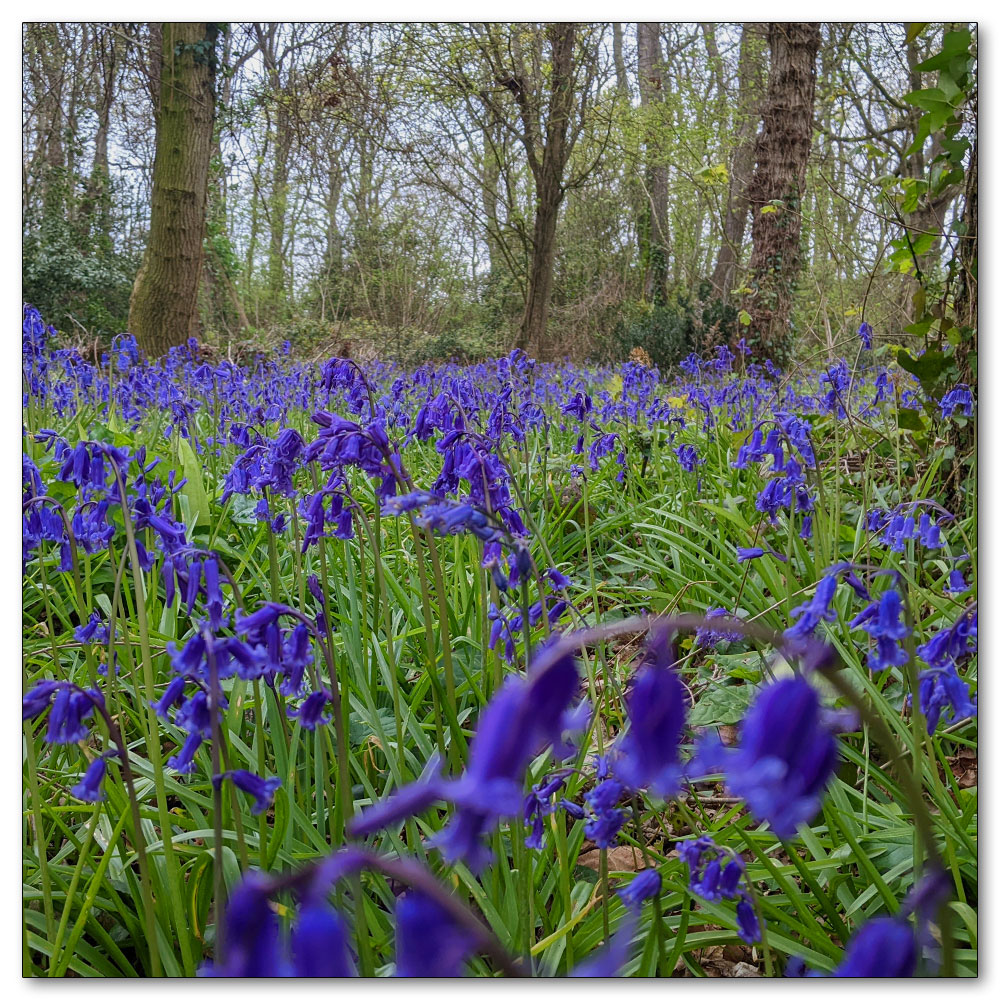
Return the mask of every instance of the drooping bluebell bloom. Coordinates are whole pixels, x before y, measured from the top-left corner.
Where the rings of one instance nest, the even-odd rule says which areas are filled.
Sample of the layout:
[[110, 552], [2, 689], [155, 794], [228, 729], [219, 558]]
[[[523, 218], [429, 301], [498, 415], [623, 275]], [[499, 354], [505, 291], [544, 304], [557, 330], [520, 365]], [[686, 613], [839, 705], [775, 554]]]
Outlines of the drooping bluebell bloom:
[[685, 689], [673, 666], [676, 659], [670, 634], [661, 628], [647, 646], [646, 661], [636, 673], [632, 686], [626, 698], [629, 727], [625, 735], [618, 741], [618, 752], [614, 767], [616, 775], [631, 789], [647, 788], [663, 798], [675, 792], [680, 782], [679, 747], [686, 717]]
[[624, 810], [617, 807], [624, 791], [624, 785], [614, 778], [608, 777], [599, 782], [593, 789], [584, 795], [584, 801], [590, 811], [590, 816], [584, 826], [584, 834], [602, 850], [614, 845], [618, 833], [626, 821], [626, 814]]
[[289, 709], [288, 716], [298, 719], [300, 725], [309, 730], [313, 730], [320, 725], [324, 725], [329, 722], [331, 717], [323, 714], [325, 707], [331, 700], [330, 694], [326, 689], [321, 689], [310, 694], [298, 709]]
[[566, 780], [566, 774], [555, 774], [545, 781], [535, 784], [523, 801], [522, 810], [524, 825], [531, 827], [531, 831], [525, 839], [525, 845], [533, 849], [540, 850], [543, 846], [544, 827], [543, 818], [554, 811], [555, 807], [551, 798], [562, 788]]
[[238, 788], [253, 798], [251, 813], [257, 815], [266, 812], [271, 805], [276, 791], [283, 783], [279, 777], [263, 778], [248, 771], [238, 769], [212, 776], [213, 787], [218, 787], [224, 779], [228, 778]]
[[961, 571], [957, 569], [952, 569], [949, 574], [948, 582], [945, 588], [946, 592], [954, 596], [966, 592], [970, 589]]
[[741, 563], [759, 558], [764, 555], [766, 550], [761, 547], [748, 547], [750, 548], [737, 547], [737, 562]]
[[[850, 562], [843, 562], [830, 565], [824, 572], [824, 575], [842, 576], [845, 583], [847, 583], [859, 598], [867, 602], [871, 600], [869, 592], [867, 588], [854, 572], [855, 567]], [[855, 627], [852, 623], [851, 628]]]
[[106, 774], [107, 764], [105, 756], [101, 755], [95, 758], [88, 767], [80, 782], [69, 791], [73, 796], [84, 801], [94, 803], [105, 800], [106, 796], [101, 784]]
[[962, 384], [956, 386], [943, 396], [940, 402], [942, 415], [945, 419], [952, 417], [957, 410], [960, 410], [965, 417], [972, 417], [974, 402], [968, 385]]
[[747, 944], [752, 944], [762, 941], [762, 932], [755, 908], [750, 900], [745, 896], [737, 902], [736, 913], [739, 937]]
[[165, 690], [159, 701], [150, 701], [150, 705], [161, 719], [167, 721], [169, 710], [183, 701], [186, 678], [182, 675], [173, 679]]
[[204, 740], [204, 736], [199, 731], [192, 731], [187, 737], [180, 751], [170, 757], [167, 761], [167, 766], [182, 774], [192, 774], [195, 770], [194, 755]]
[[953, 662], [949, 662], [941, 667], [932, 667], [919, 673], [919, 691], [921, 706], [926, 718], [928, 732], [934, 732], [938, 725], [943, 712], [947, 712], [952, 721], [975, 717], [978, 711], [976, 698], [972, 696], [968, 685], [958, 674]]
[[643, 902], [659, 895], [662, 884], [661, 876], [655, 868], [646, 868], [636, 874], [626, 887], [618, 890], [618, 896], [629, 909], [638, 910]]
[[96, 690], [86, 691], [70, 686], [60, 686], [56, 692], [52, 704], [45, 738], [47, 742], [58, 744], [69, 744], [79, 742], [87, 737], [89, 731], [83, 721], [93, 715], [95, 699], [103, 705], [103, 696]]
[[502, 817], [516, 814], [522, 807], [521, 789], [525, 770], [532, 757], [545, 746], [559, 742], [563, 732], [578, 723], [569, 706], [578, 689], [579, 679], [575, 655], [568, 646], [553, 642], [539, 649], [525, 678], [510, 676], [482, 711], [469, 753], [469, 762], [463, 775], [455, 781], [442, 780], [433, 769], [382, 803], [374, 805], [352, 821], [351, 833], [361, 836], [420, 811], [439, 799], [448, 799], [460, 808], [433, 841], [448, 861], [464, 860], [473, 870], [480, 870], [491, 858], [482, 838]]
[[[697, 629], [695, 635], [695, 644], [699, 646], [711, 646], [716, 647], [723, 642], [738, 641], [743, 638], [743, 633], [723, 628], [718, 629], [702, 626]], [[710, 619], [731, 617], [730, 612], [722, 607], [708, 609], [705, 614], [705, 618]]]
[[426, 894], [417, 890], [410, 890], [401, 897], [396, 905], [396, 976], [406, 978], [453, 978], [462, 976], [464, 965], [474, 948], [476, 940], [469, 929], [463, 926], [439, 903]]
[[863, 624], [864, 629], [876, 640], [876, 648], [869, 654], [868, 663], [870, 669], [876, 672], [905, 664], [910, 657], [901, 644], [901, 640], [910, 635], [911, 630], [901, 618], [902, 604], [900, 596], [894, 589], [890, 588], [879, 599], [876, 613], [867, 617]]
[[913, 930], [907, 921], [892, 917], [877, 917], [866, 922], [852, 936], [847, 945], [843, 959], [831, 975], [838, 978], [899, 978], [912, 976], [916, 970], [917, 954], [916, 942]]
[[61, 687], [61, 682], [50, 680], [41, 680], [22, 697], [22, 717], [23, 721], [35, 718], [48, 708], [53, 695]]
[[699, 457], [693, 445], [683, 444], [673, 449], [681, 466], [685, 471], [692, 472], [696, 471], [698, 465], [703, 464], [704, 460]]
[[940, 525], [936, 522], [932, 522], [929, 514], [925, 512], [920, 515], [917, 531], [917, 536], [925, 548], [929, 550], [941, 549], [943, 546], [940, 535]]
[[727, 783], [734, 794], [744, 798], [756, 818], [769, 822], [777, 836], [786, 839], [794, 836], [799, 824], [810, 820], [818, 810], [838, 757], [837, 741], [823, 722], [818, 696], [809, 683], [800, 678], [788, 678], [767, 685], [754, 701], [743, 721], [739, 748], [724, 756]]
[[291, 933], [291, 948], [294, 976], [306, 978], [344, 978], [356, 976], [356, 972], [349, 951], [347, 929], [343, 919], [326, 901], [320, 898], [309, 898], [301, 906]]
[[812, 636], [820, 621], [836, 621], [836, 611], [830, 607], [839, 582], [835, 574], [822, 577], [811, 600], [793, 609], [791, 615], [800, 619], [784, 631], [785, 636], [792, 639], [806, 639]]
[[205, 737], [209, 736], [211, 729], [211, 716], [207, 693], [200, 689], [194, 695], [183, 702], [175, 713], [175, 725], [191, 733], [198, 733]]
[[746, 868], [739, 856], [733, 856], [727, 862], [727, 856], [709, 835], [702, 835], [695, 839], [679, 842], [676, 847], [681, 860], [688, 864], [690, 873], [689, 886], [691, 892], [710, 902], [718, 902], [722, 900], [737, 900], [736, 913], [737, 933], [746, 943], [751, 944], [761, 940], [761, 929], [745, 883]]
[[99, 644], [107, 642], [109, 637], [109, 628], [97, 611], [91, 613], [86, 623], [74, 629], [74, 637], [80, 642], [86, 644], [95, 643]]
[[872, 350], [872, 327], [866, 322], [862, 322], [858, 330], [858, 335], [861, 341], [863, 349], [868, 350]]
[[268, 900], [269, 886], [267, 878], [256, 872], [250, 872], [232, 893], [226, 908], [226, 951], [224, 965], [207, 965], [198, 972], [204, 976], [241, 978], [270, 978], [292, 975], [292, 969], [281, 947], [279, 921]]

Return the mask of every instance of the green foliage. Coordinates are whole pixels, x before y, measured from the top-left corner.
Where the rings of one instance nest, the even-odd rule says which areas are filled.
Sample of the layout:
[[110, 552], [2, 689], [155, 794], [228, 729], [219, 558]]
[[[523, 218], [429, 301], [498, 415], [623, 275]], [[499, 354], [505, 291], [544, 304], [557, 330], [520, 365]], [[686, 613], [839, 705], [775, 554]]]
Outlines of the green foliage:
[[130, 295], [139, 260], [91, 239], [63, 219], [49, 217], [24, 237], [22, 247], [22, 298], [38, 308], [57, 329], [79, 331], [83, 327], [89, 334], [107, 338], [126, 329]]
[[693, 351], [700, 352], [714, 344], [731, 342], [739, 337], [740, 323], [738, 310], [730, 304], [710, 296], [710, 285], [704, 281], [699, 287], [697, 296], [679, 294], [670, 302], [660, 305], [637, 303], [623, 310], [623, 317], [615, 328], [606, 353], [612, 360], [626, 358], [633, 347], [642, 347], [662, 370], [672, 367]]

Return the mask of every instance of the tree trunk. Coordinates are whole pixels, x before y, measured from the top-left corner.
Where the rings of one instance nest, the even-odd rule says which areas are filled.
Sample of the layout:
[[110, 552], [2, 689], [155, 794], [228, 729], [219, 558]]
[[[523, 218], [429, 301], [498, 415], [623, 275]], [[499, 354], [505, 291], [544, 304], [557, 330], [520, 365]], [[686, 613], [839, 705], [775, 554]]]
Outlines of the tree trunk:
[[99, 82], [99, 95], [96, 108], [97, 122], [94, 157], [81, 215], [88, 227], [93, 226], [98, 239], [106, 243], [110, 237], [110, 177], [108, 155], [111, 110], [113, 105], [118, 68], [118, 56], [115, 33], [111, 30], [101, 29], [95, 39], [95, 61], [96, 75]]
[[615, 67], [617, 87], [626, 96], [629, 92], [627, 74], [623, 51], [623, 30], [621, 22], [613, 22], [612, 26], [613, 34], [613, 58]]
[[756, 150], [756, 136], [760, 112], [760, 101], [763, 95], [763, 68], [756, 49], [758, 41], [753, 23], [743, 23], [739, 50], [736, 146], [731, 160], [726, 208], [723, 220], [722, 242], [712, 277], [712, 283], [715, 295], [727, 303], [733, 289], [741, 257], [749, 204], [747, 189], [753, 174]]
[[156, 146], [153, 170], [149, 237], [144, 257], [132, 291], [128, 325], [142, 347], [152, 356], [158, 356], [194, 335], [199, 282], [203, 259], [208, 173], [214, 114], [215, 45], [218, 29], [212, 24], [198, 22], [166, 23], [162, 25], [159, 96], [156, 112]]
[[661, 137], [666, 132], [663, 121], [657, 118], [658, 105], [662, 105], [665, 80], [665, 70], [659, 37], [660, 27], [659, 22], [639, 22], [637, 26], [638, 44], [638, 72], [641, 103], [645, 111], [646, 185], [642, 229], [648, 236], [647, 251], [644, 257], [644, 297], [647, 301], [660, 302], [665, 298], [668, 275], [669, 233], [669, 168], [663, 155]]
[[763, 130], [757, 144], [757, 164], [748, 194], [753, 213], [753, 246], [750, 283], [752, 291], [744, 303], [750, 318], [749, 330], [761, 355], [783, 361], [788, 356], [792, 297], [800, 265], [801, 212], [812, 134], [817, 54], [821, 39], [818, 24], [797, 22], [773, 22], [768, 24], [768, 38], [771, 56], [768, 92], [763, 114]]
[[563, 178], [570, 151], [567, 133], [574, 102], [573, 84], [576, 25], [572, 23], [553, 23], [548, 28], [551, 59], [550, 89], [543, 148], [539, 151], [529, 141], [528, 158], [535, 181], [536, 205], [532, 239], [532, 255], [526, 304], [517, 346], [526, 350], [531, 346], [540, 351], [544, 350], [555, 262], [555, 239], [559, 208], [564, 197]]

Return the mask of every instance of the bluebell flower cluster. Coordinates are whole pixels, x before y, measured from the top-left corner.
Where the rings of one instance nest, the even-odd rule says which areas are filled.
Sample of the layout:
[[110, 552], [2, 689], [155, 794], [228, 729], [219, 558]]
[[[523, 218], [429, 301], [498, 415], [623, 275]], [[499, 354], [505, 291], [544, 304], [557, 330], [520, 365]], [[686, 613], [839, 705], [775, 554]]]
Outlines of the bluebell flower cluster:
[[944, 712], [954, 721], [975, 717], [977, 713], [977, 701], [970, 691], [968, 683], [959, 675], [957, 667], [978, 651], [978, 612], [974, 607], [963, 612], [951, 627], [940, 629], [925, 642], [917, 647], [916, 653], [928, 666], [919, 673], [919, 695], [921, 707], [927, 721], [928, 732], [935, 732]]
[[903, 608], [901, 597], [895, 589], [890, 587], [883, 594], [877, 602], [873, 602], [850, 622], [851, 629], [861, 627], [876, 641], [876, 645], [869, 655], [868, 666], [874, 672], [880, 672], [895, 666], [901, 666], [908, 661], [909, 655], [901, 643], [913, 630], [902, 620]]
[[745, 865], [739, 856], [726, 854], [709, 835], [703, 835], [695, 839], [682, 841], [677, 844], [678, 856], [688, 865], [690, 876], [689, 887], [692, 893], [710, 902], [719, 902], [723, 900], [736, 901], [735, 913], [738, 934], [748, 945], [761, 941], [762, 931], [747, 885]]

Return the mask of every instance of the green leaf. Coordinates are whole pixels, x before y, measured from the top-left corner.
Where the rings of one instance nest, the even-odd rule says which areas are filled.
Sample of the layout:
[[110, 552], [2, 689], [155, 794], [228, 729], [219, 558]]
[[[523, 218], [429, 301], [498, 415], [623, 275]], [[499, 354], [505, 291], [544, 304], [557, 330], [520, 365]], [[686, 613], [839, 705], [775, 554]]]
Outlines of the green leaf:
[[904, 408], [900, 408], [897, 414], [898, 424], [900, 428], [918, 432], [922, 432], [925, 428], [922, 419], [916, 411]]
[[184, 475], [187, 481], [181, 491], [183, 495], [187, 497], [191, 514], [197, 517], [197, 525], [206, 530], [210, 528], [211, 517], [208, 499], [204, 486], [201, 463], [195, 454], [188, 440], [184, 438], [178, 438], [178, 450], [182, 465]]
[[928, 26], [929, 22], [911, 22], [906, 33], [906, 44], [909, 45], [922, 33], [924, 29]]
[[949, 63], [957, 57], [970, 57], [970, 49], [972, 38], [971, 33], [967, 28], [957, 31], [946, 32], [942, 41], [942, 50], [933, 56], [914, 67], [920, 72], [929, 72], [948, 67]]
[[693, 726], [708, 726], [718, 724], [735, 724], [744, 717], [752, 699], [755, 689], [748, 684], [738, 686], [718, 686], [710, 689], [700, 698], [689, 716], [689, 724]]
[[942, 372], [948, 360], [941, 351], [927, 351], [918, 358], [914, 358], [903, 348], [897, 350], [896, 361], [905, 370], [914, 375], [923, 383], [933, 383]]

